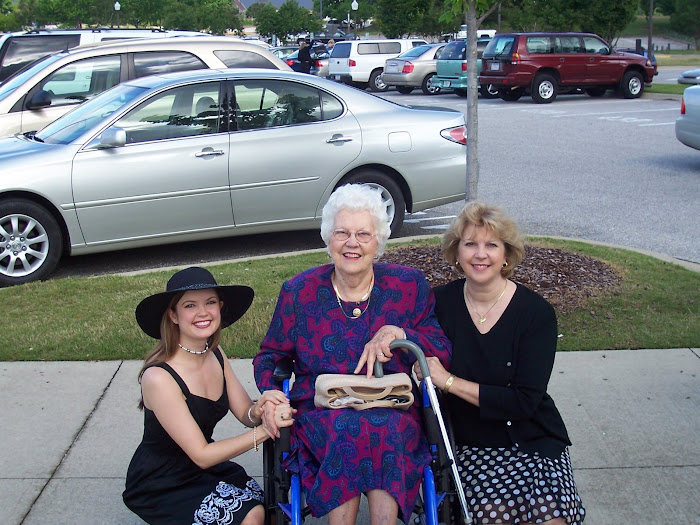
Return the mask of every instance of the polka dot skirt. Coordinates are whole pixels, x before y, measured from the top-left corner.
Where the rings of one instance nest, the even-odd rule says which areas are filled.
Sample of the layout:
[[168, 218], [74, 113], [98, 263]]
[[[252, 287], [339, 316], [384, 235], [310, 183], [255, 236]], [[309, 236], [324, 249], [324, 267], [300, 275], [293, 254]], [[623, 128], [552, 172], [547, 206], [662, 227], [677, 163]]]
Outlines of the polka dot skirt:
[[457, 451], [456, 459], [470, 510], [475, 524], [504, 524], [541, 523], [557, 518], [564, 518], [568, 524], [580, 525], [584, 521], [585, 511], [575, 485], [568, 449], [563, 452], [560, 458], [554, 460], [543, 456], [526, 454], [516, 448], [490, 448], [482, 449], [462, 445]]

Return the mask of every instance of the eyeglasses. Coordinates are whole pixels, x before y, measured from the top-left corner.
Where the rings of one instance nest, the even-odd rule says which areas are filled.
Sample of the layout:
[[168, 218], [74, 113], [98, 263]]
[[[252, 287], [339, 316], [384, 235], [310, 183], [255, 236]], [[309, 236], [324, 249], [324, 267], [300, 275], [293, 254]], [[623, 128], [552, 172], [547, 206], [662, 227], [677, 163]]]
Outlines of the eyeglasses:
[[343, 229], [337, 229], [332, 231], [332, 234], [335, 239], [339, 241], [347, 241], [353, 233], [356, 240], [361, 243], [369, 243], [375, 235], [369, 232], [365, 231], [350, 232], [350, 231]]

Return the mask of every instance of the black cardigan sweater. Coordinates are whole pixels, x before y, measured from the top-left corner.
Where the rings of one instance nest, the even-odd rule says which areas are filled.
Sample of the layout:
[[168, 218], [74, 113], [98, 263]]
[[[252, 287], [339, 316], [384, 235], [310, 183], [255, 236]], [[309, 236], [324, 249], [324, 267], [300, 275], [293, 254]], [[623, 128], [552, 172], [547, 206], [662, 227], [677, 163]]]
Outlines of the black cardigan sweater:
[[468, 313], [463, 294], [464, 278], [435, 289], [437, 317], [444, 331], [453, 344], [453, 359], [450, 372], [460, 378], [480, 384], [480, 407], [475, 406], [454, 395], [447, 395], [442, 403], [453, 426], [456, 444], [480, 447], [510, 447], [514, 445], [525, 452], [557, 459], [570, 441], [563, 421], [552, 399], [547, 393], [547, 385], [553, 368], [557, 338], [557, 325], [555, 312], [550, 304], [538, 294], [519, 284], [514, 295], [501, 317], [487, 334], [480, 334]]

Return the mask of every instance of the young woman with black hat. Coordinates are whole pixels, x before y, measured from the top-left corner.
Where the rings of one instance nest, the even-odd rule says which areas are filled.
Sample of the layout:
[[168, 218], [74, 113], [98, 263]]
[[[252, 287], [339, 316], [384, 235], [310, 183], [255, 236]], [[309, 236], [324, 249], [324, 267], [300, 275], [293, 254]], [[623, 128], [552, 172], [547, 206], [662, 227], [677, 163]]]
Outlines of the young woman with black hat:
[[[136, 308], [136, 319], [142, 331], [159, 340], [147, 356], [139, 377], [142, 395], [139, 406], [144, 409], [144, 436], [129, 465], [123, 498], [126, 505], [148, 523], [171, 524], [262, 524], [264, 519], [262, 491], [257, 482], [239, 465], [228, 460], [252, 449], [258, 450], [259, 444], [275, 434], [262, 424], [263, 406], [274, 407], [274, 419], [279, 428], [292, 425], [294, 412], [283, 393], [276, 391], [266, 392], [254, 403], [239, 381], [219, 345], [221, 330], [237, 321], [247, 310], [253, 299], [253, 290], [245, 286], [219, 286], [210, 272], [203, 268], [191, 267], [176, 273], [168, 282], [165, 292], [146, 297]], [[229, 410], [245, 425], [253, 428], [243, 434], [216, 442], [211, 439], [214, 428]]]

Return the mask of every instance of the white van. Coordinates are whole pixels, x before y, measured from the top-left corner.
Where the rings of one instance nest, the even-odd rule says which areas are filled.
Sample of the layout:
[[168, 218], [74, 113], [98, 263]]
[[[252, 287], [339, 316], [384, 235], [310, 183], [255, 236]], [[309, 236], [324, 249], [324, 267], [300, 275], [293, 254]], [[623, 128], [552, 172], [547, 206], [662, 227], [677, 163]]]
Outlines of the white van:
[[78, 46], [106, 41], [136, 38], [154, 38], [176, 36], [209, 36], [204, 33], [192, 31], [183, 31], [152, 29], [121, 29], [97, 28], [95, 29], [56, 30], [37, 30], [0, 34], [0, 83], [28, 64], [46, 56], [73, 48]]
[[384, 83], [381, 77], [386, 60], [394, 57], [416, 46], [427, 44], [426, 40], [418, 39], [383, 39], [379, 40], [357, 40], [337, 42], [334, 46], [329, 61], [328, 79], [356, 86], [365, 89], [368, 85], [373, 92], [382, 92], [387, 90], [389, 86]]

